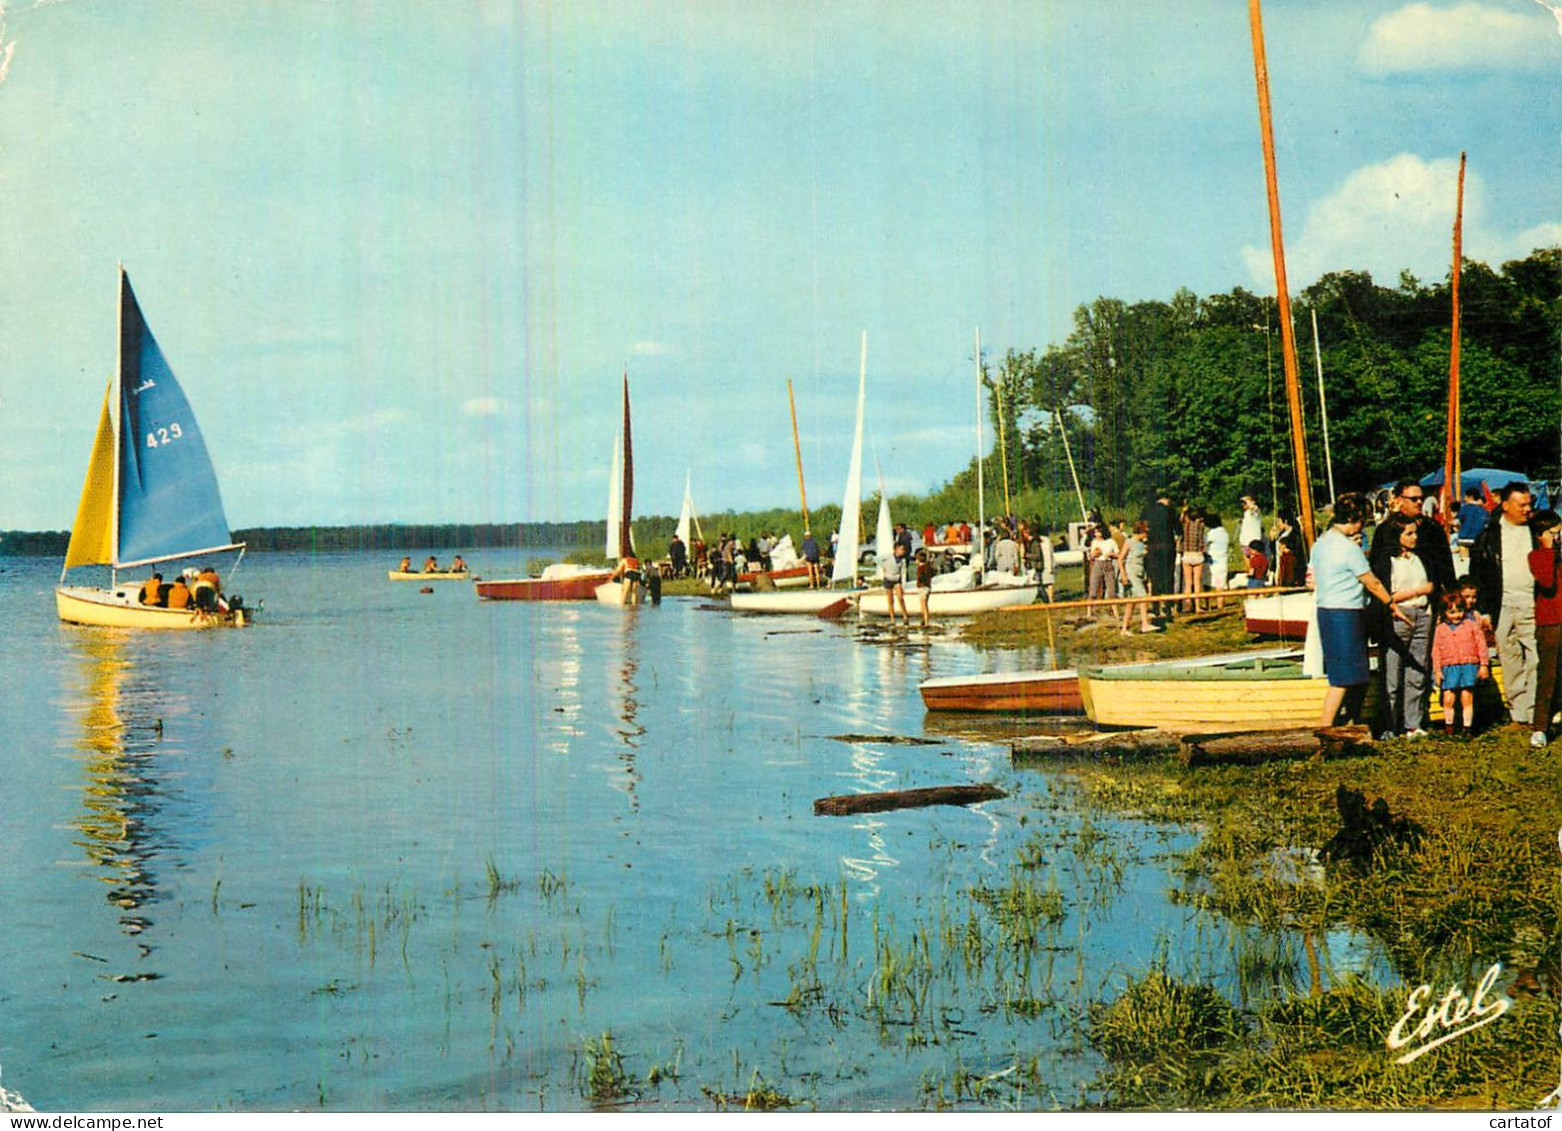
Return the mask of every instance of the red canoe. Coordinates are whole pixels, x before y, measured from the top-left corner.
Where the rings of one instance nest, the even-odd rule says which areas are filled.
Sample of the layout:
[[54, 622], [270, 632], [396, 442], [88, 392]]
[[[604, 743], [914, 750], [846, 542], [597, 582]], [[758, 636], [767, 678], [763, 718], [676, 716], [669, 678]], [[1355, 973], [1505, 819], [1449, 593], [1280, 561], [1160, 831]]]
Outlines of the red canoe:
[[986, 711], [1034, 714], [1078, 714], [1084, 711], [1077, 674], [1073, 669], [1060, 670], [1037, 670], [935, 678], [921, 683], [920, 688], [925, 707], [931, 711]]

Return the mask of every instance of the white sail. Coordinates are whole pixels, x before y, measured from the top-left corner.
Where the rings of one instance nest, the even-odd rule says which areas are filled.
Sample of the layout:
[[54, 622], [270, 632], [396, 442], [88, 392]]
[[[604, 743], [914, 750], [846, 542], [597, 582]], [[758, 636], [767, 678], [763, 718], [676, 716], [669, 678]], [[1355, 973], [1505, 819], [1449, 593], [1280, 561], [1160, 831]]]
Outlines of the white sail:
[[866, 330], [862, 335], [859, 386], [853, 447], [842, 505], [842, 515], [832, 574], [832, 583], [843, 580], [849, 584], [855, 584], [859, 551], [859, 529], [860, 525], [863, 429], [865, 408], [866, 336]]
[[610, 478], [606, 526], [605, 553], [608, 561], [616, 560], [619, 555], [620, 520], [622, 507], [622, 496], [621, 437], [615, 436]]
[[893, 557], [894, 535], [889, 505], [884, 487], [881, 470], [877, 466], [877, 457], [875, 457], [876, 469], [880, 496], [875, 541], [875, 553], [877, 561], [881, 566]]
[[694, 517], [694, 511], [692, 499], [690, 473], [686, 471], [686, 484], [680, 516], [676, 529], [677, 537], [687, 546], [691, 545], [691, 528]]

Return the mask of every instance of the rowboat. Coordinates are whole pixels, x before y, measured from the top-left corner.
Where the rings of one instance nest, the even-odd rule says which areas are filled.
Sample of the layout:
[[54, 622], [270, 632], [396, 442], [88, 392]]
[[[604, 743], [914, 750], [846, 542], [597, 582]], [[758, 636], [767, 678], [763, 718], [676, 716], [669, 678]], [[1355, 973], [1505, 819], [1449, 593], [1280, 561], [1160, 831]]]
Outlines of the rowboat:
[[939, 677], [924, 681], [919, 688], [926, 710], [933, 711], [997, 712], [1046, 715], [1084, 713], [1077, 672], [1072, 669], [1057, 670], [1032, 670], [974, 675]]
[[1328, 688], [1327, 679], [1304, 674], [1302, 652], [1295, 649], [1079, 669], [1079, 685], [1086, 713], [1100, 727], [1150, 727], [1183, 732], [1279, 729], [1316, 726]]
[[1305, 638], [1309, 624], [1314, 616], [1315, 598], [1311, 591], [1294, 592], [1247, 598], [1244, 602], [1244, 615], [1247, 631], [1254, 634], [1300, 640]]
[[596, 589], [610, 578], [611, 571], [598, 567], [590, 567], [566, 563], [556, 563], [546, 567], [538, 578], [507, 580], [479, 581], [475, 586], [478, 598], [488, 600], [593, 600]]
[[[117, 628], [183, 630], [243, 626], [254, 613], [237, 597], [218, 599], [209, 611], [141, 604], [142, 583], [121, 583], [118, 572], [135, 567], [152, 567], [237, 551], [241, 559], [245, 544], [232, 542], [214, 470], [193, 411], [142, 314], [124, 268], [119, 269], [119, 354], [116, 372], [109, 381], [59, 584], [55, 590], [58, 617], [68, 623]], [[73, 567], [109, 565], [108, 586], [65, 585], [66, 578]]]
[[454, 571], [441, 571], [423, 572], [391, 570], [388, 574], [388, 579], [393, 582], [402, 581], [465, 581], [470, 579], [470, 571], [466, 570]]

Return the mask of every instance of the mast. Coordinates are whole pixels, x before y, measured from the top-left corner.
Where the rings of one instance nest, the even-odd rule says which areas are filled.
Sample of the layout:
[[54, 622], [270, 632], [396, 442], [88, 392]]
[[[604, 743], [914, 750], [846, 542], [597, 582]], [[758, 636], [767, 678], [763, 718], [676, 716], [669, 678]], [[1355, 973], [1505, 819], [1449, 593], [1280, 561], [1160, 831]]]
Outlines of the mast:
[[1304, 422], [1285, 264], [1267, 69], [1264, 46], [1260, 0], [1248, 0], [1270, 222], [1272, 250], [1275, 269], [1278, 310], [1282, 339], [1286, 393], [1290, 410], [1292, 447], [1297, 481], [1299, 519], [1305, 544], [1311, 548], [1315, 535], [1312, 492], [1306, 454]]
[[1315, 306], [1311, 311], [1311, 320], [1312, 324], [1323, 439], [1323, 443], [1330, 500], [1336, 497], [1329, 437], [1323, 369], [1316, 311]]
[[1009, 491], [1009, 481], [1007, 465], [1007, 446], [1004, 407], [1005, 394], [1009, 376], [1009, 362], [1006, 358], [1002, 379], [995, 388], [995, 394], [999, 431], [999, 445], [1001, 461], [1001, 470], [1003, 481], [1004, 513], [1007, 518], [1013, 514]]
[[1461, 330], [1460, 282], [1462, 262], [1462, 217], [1466, 155], [1461, 151], [1453, 235], [1453, 259], [1451, 279], [1452, 313], [1447, 428], [1443, 489], [1441, 493], [1442, 515], [1446, 524], [1462, 498], [1461, 484], [1460, 365]]
[[976, 395], [976, 452], [979, 519], [975, 537], [972, 544], [972, 559], [979, 569], [985, 565], [984, 542], [985, 512], [984, 503], [982, 421], [983, 412], [982, 397], [983, 373], [979, 326], [975, 331]]
[[799, 486], [805, 537], [810, 533], [810, 522], [804, 482], [803, 466], [798, 432], [792, 381], [788, 378], [787, 385]]
[[631, 524], [633, 485], [633, 467], [629, 388], [625, 369], [623, 381], [623, 472], [618, 552], [620, 561], [634, 554]]
[[110, 422], [113, 441], [113, 486], [111, 500], [111, 587], [117, 584], [117, 571], [120, 558], [120, 513], [122, 426], [124, 365], [126, 352], [125, 325], [127, 278], [122, 261], [118, 265], [119, 296], [117, 321], [118, 345], [110, 408]]

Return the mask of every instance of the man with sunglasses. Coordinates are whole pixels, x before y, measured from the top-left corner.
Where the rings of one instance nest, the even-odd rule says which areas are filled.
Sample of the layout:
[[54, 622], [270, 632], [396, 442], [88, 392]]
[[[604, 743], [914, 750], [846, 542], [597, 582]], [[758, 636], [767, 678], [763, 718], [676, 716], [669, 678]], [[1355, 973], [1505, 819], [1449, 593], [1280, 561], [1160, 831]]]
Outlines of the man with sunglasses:
[[[1433, 608], [1440, 594], [1453, 588], [1457, 580], [1448, 533], [1438, 520], [1423, 513], [1425, 490], [1417, 480], [1401, 480], [1396, 486], [1390, 504], [1390, 512], [1403, 516], [1406, 522], [1414, 524], [1417, 534], [1415, 553], [1420, 558], [1428, 579], [1434, 583]], [[1400, 552], [1398, 531], [1389, 532], [1387, 523], [1380, 523], [1375, 529], [1369, 557], [1375, 571], [1380, 564], [1389, 561]]]

